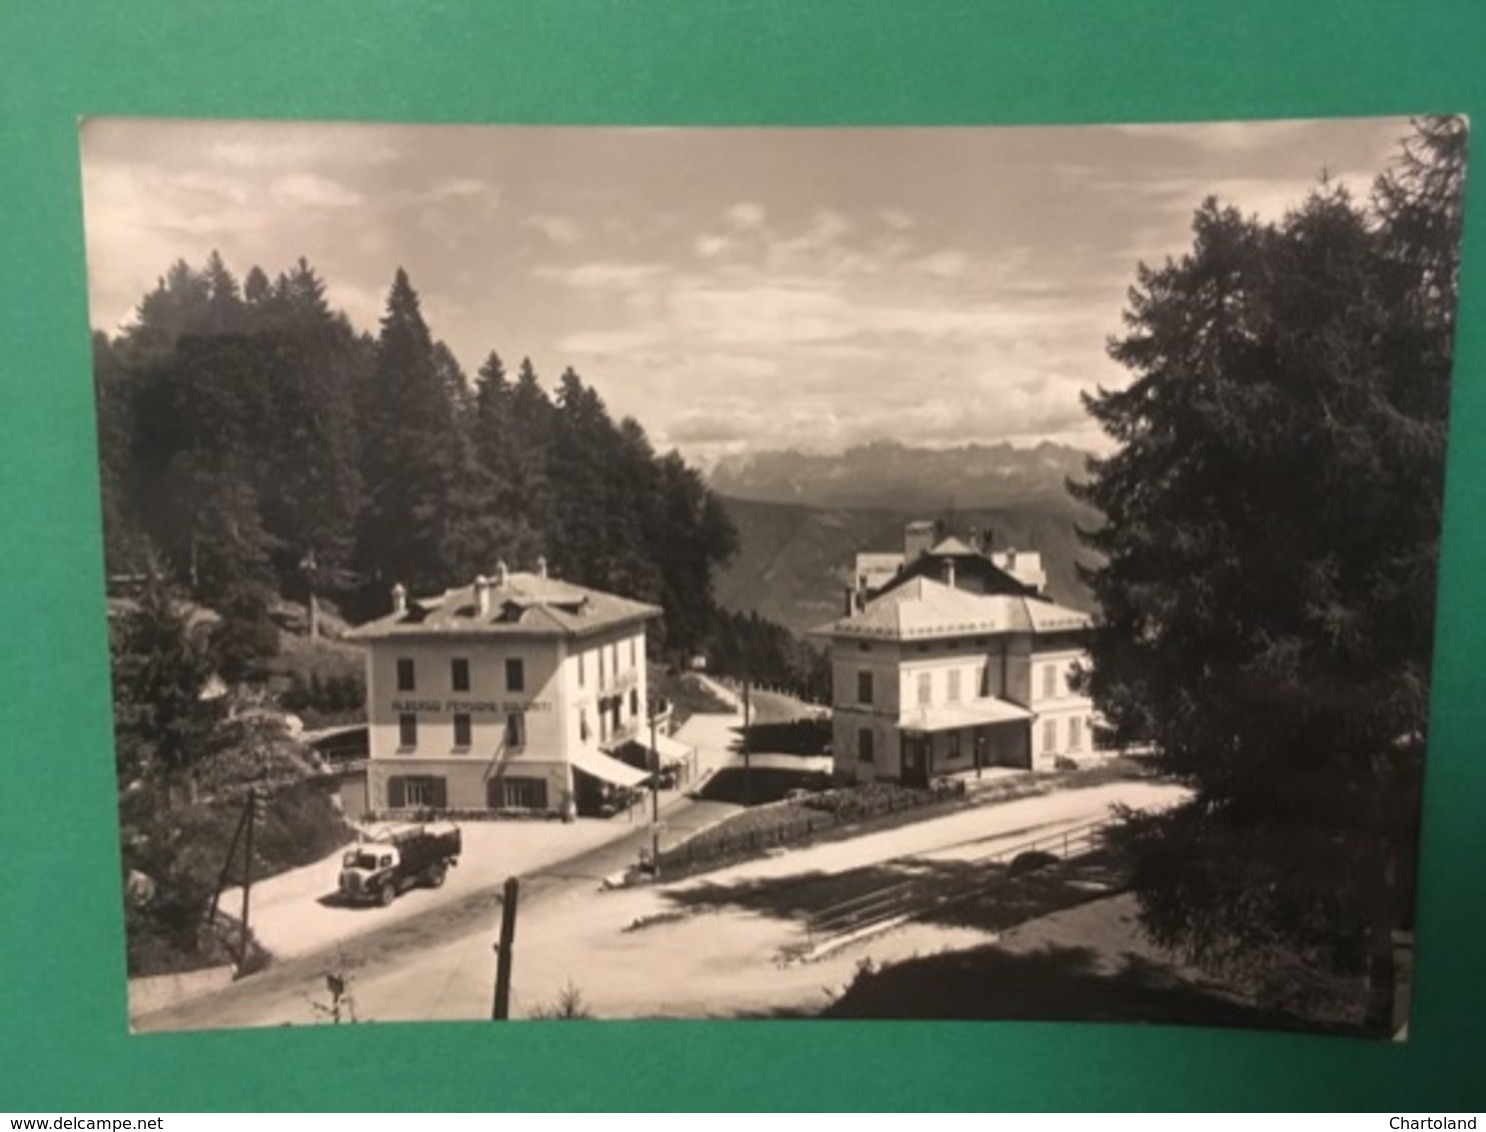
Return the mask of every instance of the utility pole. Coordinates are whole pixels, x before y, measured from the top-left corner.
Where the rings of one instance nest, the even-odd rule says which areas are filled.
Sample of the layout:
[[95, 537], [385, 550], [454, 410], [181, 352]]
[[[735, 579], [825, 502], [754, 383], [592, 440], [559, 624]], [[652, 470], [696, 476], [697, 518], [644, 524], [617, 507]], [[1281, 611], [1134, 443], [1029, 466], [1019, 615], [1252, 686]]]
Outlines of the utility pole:
[[657, 718], [653, 703], [649, 715], [652, 815], [651, 832], [652, 850], [651, 854], [652, 868], [652, 877], [657, 881], [660, 877], [661, 869], [659, 848], [660, 830], [658, 802], [660, 763], [657, 745]]
[[751, 806], [750, 728], [751, 710], [751, 698], [750, 681], [745, 677], [743, 685], [743, 727], [742, 744], [744, 760], [744, 796], [743, 803], [746, 807]]
[[250, 788], [248, 795], [246, 817], [243, 890], [241, 912], [241, 935], [238, 960], [238, 967], [242, 967], [247, 955], [249, 936], [249, 913], [253, 866], [253, 834], [256, 817], [257, 795], [256, 789]]
[[[227, 880], [236, 854], [238, 845], [250, 814], [252, 804], [250, 800], [244, 807], [231, 839], [213, 896], [207, 920], [209, 926], [215, 924], [222, 890], [226, 887]], [[253, 796], [250, 790], [249, 799]]]
[[492, 1020], [509, 1020], [511, 972], [519, 891], [519, 879], [511, 876], [505, 882], [502, 901], [502, 914], [499, 941], [494, 947], [497, 957], [497, 968], [492, 1015]]

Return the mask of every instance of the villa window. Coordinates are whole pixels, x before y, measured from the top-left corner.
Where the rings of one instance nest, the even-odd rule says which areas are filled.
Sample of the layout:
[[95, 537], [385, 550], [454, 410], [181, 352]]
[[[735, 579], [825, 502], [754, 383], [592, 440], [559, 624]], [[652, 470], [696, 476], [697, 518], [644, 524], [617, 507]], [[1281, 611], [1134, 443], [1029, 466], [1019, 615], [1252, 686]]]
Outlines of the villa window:
[[508, 658], [505, 663], [507, 691], [520, 692], [525, 690], [524, 667], [524, 661], [520, 658]]
[[417, 716], [413, 713], [400, 713], [399, 718], [399, 748], [406, 750], [416, 749], [417, 744]]
[[1080, 750], [1082, 745], [1082, 720], [1076, 716], [1069, 719], [1068, 730], [1068, 747], [1070, 751]]
[[466, 749], [472, 745], [472, 734], [471, 717], [469, 713], [454, 713], [453, 718], [454, 748]]
[[410, 658], [398, 658], [396, 662], [396, 670], [397, 690], [402, 691], [410, 691], [415, 690], [415, 669], [414, 660]]
[[451, 662], [451, 685], [453, 690], [457, 692], [466, 692], [470, 690], [470, 670], [468, 658], [453, 658]]
[[954, 669], [948, 672], [947, 700], [952, 703], [958, 702], [960, 698], [961, 688], [961, 673], [959, 669]]
[[859, 672], [857, 680], [857, 702], [861, 704], [873, 704], [873, 676], [871, 672]]
[[1048, 720], [1044, 722], [1044, 728], [1043, 745], [1045, 753], [1051, 753], [1055, 752], [1057, 743], [1057, 733], [1056, 720]]
[[932, 674], [926, 672], [919, 674], [917, 684], [917, 702], [919, 706], [929, 706], [932, 701]]
[[858, 757], [860, 761], [869, 762], [873, 761], [875, 757], [874, 744], [874, 733], [869, 729], [860, 729], [858, 736]]
[[524, 712], [512, 712], [507, 717], [505, 732], [505, 743], [508, 749], [515, 751], [523, 749], [526, 744], [526, 736], [524, 716]]
[[1043, 698], [1052, 698], [1056, 696], [1056, 685], [1058, 673], [1058, 665], [1047, 665], [1043, 671]]

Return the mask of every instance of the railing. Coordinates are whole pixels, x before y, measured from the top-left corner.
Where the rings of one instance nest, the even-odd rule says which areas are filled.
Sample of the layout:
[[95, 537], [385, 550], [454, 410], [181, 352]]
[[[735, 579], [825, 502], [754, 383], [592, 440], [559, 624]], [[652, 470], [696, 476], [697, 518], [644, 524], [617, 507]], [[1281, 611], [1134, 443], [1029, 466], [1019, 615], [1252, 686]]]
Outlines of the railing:
[[[846, 936], [923, 915], [933, 910], [982, 895], [1008, 880], [1004, 872], [988, 877], [959, 876], [954, 879], [914, 877], [823, 908], [806, 916], [805, 926], [810, 945], [813, 949]], [[1042, 852], [1066, 860], [1087, 854], [1101, 845], [1104, 831], [1115, 819], [1102, 818], [1023, 841], [962, 861], [966, 874], [988, 865], [1010, 863], [1025, 853]]]

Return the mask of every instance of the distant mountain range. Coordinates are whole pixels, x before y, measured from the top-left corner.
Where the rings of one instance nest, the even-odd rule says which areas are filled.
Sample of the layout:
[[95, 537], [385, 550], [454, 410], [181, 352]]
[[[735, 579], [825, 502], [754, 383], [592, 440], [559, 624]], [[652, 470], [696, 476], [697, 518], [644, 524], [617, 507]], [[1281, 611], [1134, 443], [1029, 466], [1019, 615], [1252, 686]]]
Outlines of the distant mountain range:
[[904, 524], [915, 519], [945, 519], [962, 538], [972, 530], [990, 531], [993, 549], [1037, 550], [1042, 556], [1051, 598], [1076, 608], [1093, 609], [1091, 596], [1077, 577], [1076, 564], [1093, 562], [1077, 540], [1076, 527], [1096, 525], [1098, 516], [1067, 496], [1066, 479], [1084, 474], [1086, 453], [1050, 443], [1024, 450], [1001, 444], [934, 451], [881, 442], [832, 457], [788, 451], [723, 461], [710, 479], [738, 530], [740, 552], [718, 579], [717, 598], [727, 608], [756, 612], [802, 632], [840, 616], [853, 559], [859, 551], [902, 551]]
[[879, 441], [832, 455], [787, 450], [721, 458], [710, 476], [711, 486], [718, 494], [741, 500], [801, 504], [816, 507], [885, 509], [927, 515], [954, 510], [1066, 501], [1065, 481], [1084, 478], [1088, 453], [1077, 448], [1045, 442], [1032, 447], [1015, 447], [1007, 443], [940, 449], [911, 447], [892, 441]]

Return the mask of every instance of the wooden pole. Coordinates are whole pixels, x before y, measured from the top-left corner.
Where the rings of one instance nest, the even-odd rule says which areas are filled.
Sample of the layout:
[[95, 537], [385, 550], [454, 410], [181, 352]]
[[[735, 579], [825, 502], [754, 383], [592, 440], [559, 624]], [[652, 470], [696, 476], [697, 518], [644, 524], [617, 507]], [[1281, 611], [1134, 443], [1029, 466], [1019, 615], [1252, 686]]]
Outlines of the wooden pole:
[[502, 901], [502, 916], [499, 941], [495, 946], [497, 957], [497, 968], [492, 1015], [492, 1020], [509, 1020], [511, 972], [519, 891], [519, 879], [510, 876], [505, 882]]
[[650, 751], [652, 811], [651, 815], [652, 867], [652, 879], [659, 880], [661, 871], [659, 848], [660, 832], [658, 802], [660, 763], [657, 745], [657, 720], [652, 710], [649, 721], [650, 729]]
[[234, 831], [213, 896], [207, 921], [209, 925], [214, 924], [219, 905], [221, 893], [226, 884], [231, 867], [236, 855], [237, 847], [247, 820], [251, 802], [244, 806]]
[[744, 803], [745, 807], [751, 806], [750, 723], [751, 705], [750, 682], [745, 678], [743, 685], [743, 730], [742, 741], [744, 761]]
[[238, 961], [239, 969], [243, 964], [247, 955], [249, 935], [249, 916], [253, 858], [253, 834], [256, 817], [257, 799], [257, 789], [250, 789], [248, 795], [245, 837], [243, 891], [241, 913], [241, 936]]

